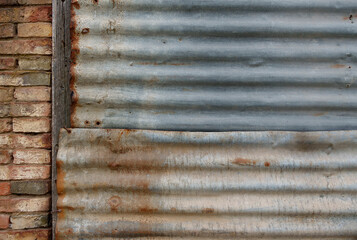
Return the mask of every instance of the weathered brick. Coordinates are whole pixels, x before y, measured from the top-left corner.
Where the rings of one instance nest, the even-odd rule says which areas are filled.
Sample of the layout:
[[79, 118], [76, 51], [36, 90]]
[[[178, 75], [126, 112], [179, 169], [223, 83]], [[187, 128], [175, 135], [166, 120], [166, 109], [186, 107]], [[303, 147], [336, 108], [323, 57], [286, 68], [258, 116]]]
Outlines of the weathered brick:
[[0, 150], [0, 164], [7, 164], [11, 162], [12, 153], [11, 150]]
[[19, 2], [16, 2], [19, 0], [0, 0], [0, 6], [3, 5], [15, 5]]
[[12, 57], [0, 57], [0, 70], [12, 69], [15, 68], [16, 64], [16, 59]]
[[11, 193], [10, 188], [11, 190], [10, 182], [0, 182], [0, 196], [4, 196], [12, 194]]
[[0, 117], [5, 117], [9, 115], [10, 111], [10, 105], [8, 104], [0, 104]]
[[14, 73], [4, 72], [0, 74], [0, 85], [7, 86], [31, 86], [31, 85], [35, 86], [42, 85], [50, 85], [50, 77], [51, 79], [50, 73], [43, 72], [43, 73]]
[[48, 179], [50, 176], [50, 166], [48, 165], [1, 165], [0, 168], [0, 180], [23, 180]]
[[19, 61], [19, 68], [22, 70], [51, 70], [51, 57], [49, 56], [41, 56], [43, 57], [38, 57], [20, 58]]
[[13, 121], [13, 131], [16, 132], [25, 132], [32, 133], [49, 132], [51, 128], [51, 122], [49, 118], [14, 118]]
[[12, 130], [12, 120], [9, 118], [0, 118], [0, 133], [4, 133], [9, 132]]
[[52, 2], [52, 0], [18, 0], [19, 5], [20, 4], [27, 5], [34, 5], [39, 4], [37, 5], [44, 4], [51, 4]]
[[24, 39], [8, 40], [4, 40], [0, 41], [0, 54], [39, 54], [50, 55], [52, 51], [52, 46], [51, 39], [43, 38], [45, 39]]
[[13, 116], [17, 117], [24, 116], [33, 117], [50, 116], [51, 114], [51, 104], [49, 103], [13, 103], [15, 104], [11, 104], [10, 110], [10, 114]]
[[12, 101], [13, 97], [13, 88], [1, 88], [0, 86], [0, 102], [5, 102]]
[[48, 23], [41, 22], [37, 23], [24, 23], [18, 24], [18, 36], [21, 37], [51, 37], [52, 35], [52, 27], [51, 23]]
[[24, 149], [20, 150], [14, 150], [13, 155], [13, 163], [16, 164], [49, 164], [51, 159], [50, 152], [49, 150], [41, 149]]
[[35, 6], [33, 7], [17, 7], [1, 8], [0, 11], [0, 22], [50, 22], [51, 20], [52, 11], [51, 6]]
[[19, 101], [33, 101], [31, 102], [38, 101], [50, 101], [51, 99], [51, 88], [49, 87], [19, 87], [21, 88], [16, 88], [14, 92], [14, 98]]
[[6, 214], [0, 214], [0, 229], [5, 229], [9, 228], [9, 224], [10, 222], [9, 220], [10, 216]]
[[49, 192], [50, 190], [50, 182], [48, 181], [14, 181], [12, 182], [11, 183], [11, 193], [14, 194], [37, 195], [43, 195]]
[[0, 38], [7, 38], [14, 37], [15, 35], [15, 28], [14, 24], [10, 23], [6, 23], [4, 24], [0, 24]]
[[12, 138], [11, 134], [7, 133], [5, 134], [0, 134], [0, 148], [12, 148]]
[[34, 135], [18, 134], [13, 134], [12, 137], [13, 148], [50, 148], [51, 146], [51, 135], [49, 134], [38, 134]]
[[36, 212], [45, 211], [49, 210], [50, 201], [50, 197], [48, 196], [27, 197], [13, 196], [6, 196], [0, 198], [0, 211], [3, 212], [7, 213], [12, 212]]
[[11, 228], [14, 229], [28, 229], [35, 228], [48, 227], [49, 223], [49, 214], [47, 213], [34, 213], [30, 214], [13, 214], [10, 219], [11, 223]]
[[50, 239], [50, 233], [51, 233], [50, 229], [34, 229], [32, 230], [13, 230], [1, 231], [0, 234], [0, 239], [9, 240], [46, 240]]

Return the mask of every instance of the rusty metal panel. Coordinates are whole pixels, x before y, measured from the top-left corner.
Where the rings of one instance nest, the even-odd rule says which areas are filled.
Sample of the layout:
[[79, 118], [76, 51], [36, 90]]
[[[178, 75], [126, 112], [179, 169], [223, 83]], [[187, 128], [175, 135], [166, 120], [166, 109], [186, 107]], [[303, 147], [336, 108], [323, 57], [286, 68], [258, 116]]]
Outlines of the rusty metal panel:
[[357, 0], [300, 0], [296, 1], [264, 0], [74, 0], [72, 6], [72, 111], [72, 127], [155, 129], [164, 130], [207, 131], [262, 130], [352, 130], [357, 128], [357, 86], [356, 81], [357, 61]]
[[357, 233], [357, 131], [317, 132], [178, 132], [145, 130], [65, 129], [61, 131], [57, 162], [58, 170], [58, 220], [56, 232], [58, 239], [131, 239], [135, 238], [148, 239], [235, 239], [239, 237], [254, 239], [274, 239], [279, 237], [301, 239], [355, 239]]

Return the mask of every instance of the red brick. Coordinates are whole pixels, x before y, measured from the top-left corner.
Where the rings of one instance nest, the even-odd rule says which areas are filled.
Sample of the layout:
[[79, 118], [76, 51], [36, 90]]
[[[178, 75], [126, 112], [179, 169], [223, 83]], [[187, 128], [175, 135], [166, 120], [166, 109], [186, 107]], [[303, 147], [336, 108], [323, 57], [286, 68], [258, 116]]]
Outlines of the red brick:
[[32, 133], [49, 132], [51, 128], [51, 122], [49, 118], [14, 118], [13, 121], [13, 131], [16, 132], [25, 132]]
[[3, 5], [15, 5], [19, 2], [16, 2], [19, 0], [0, 0], [0, 6]]
[[0, 196], [4, 196], [9, 195], [11, 194], [10, 187], [10, 182], [0, 182]]
[[10, 150], [0, 150], [0, 164], [7, 164], [11, 162], [11, 158], [12, 154]]
[[0, 239], [9, 240], [46, 240], [50, 239], [50, 233], [51, 233], [50, 229], [38, 229], [34, 230], [24, 230], [18, 231], [20, 230], [15, 230], [1, 231], [0, 234]]
[[50, 81], [51, 77], [50, 73], [46, 72], [1, 72], [0, 75], [0, 85], [7, 86], [33, 86], [46, 85], [50, 85]]
[[46, 4], [51, 4], [52, 2], [52, 0], [18, 0], [19, 5], [20, 4], [27, 5], [34, 5], [39, 4], [37, 5]]
[[12, 130], [12, 120], [9, 118], [0, 118], [0, 133], [4, 133], [9, 132]]
[[3, 212], [7, 213], [16, 212], [30, 212], [45, 211], [49, 210], [50, 202], [50, 198], [49, 196], [27, 197], [9, 196], [5, 196], [7, 197], [1, 197], [0, 200], [0, 211]]
[[23, 150], [14, 150], [13, 157], [13, 163], [16, 164], [49, 164], [51, 159], [49, 150], [39, 149], [25, 149]]
[[16, 40], [4, 40], [0, 41], [0, 54], [39, 54], [50, 55], [52, 51], [52, 46], [51, 39], [18, 39]]
[[0, 102], [0, 117], [5, 117], [9, 115], [10, 111], [10, 105], [8, 104], [1, 104]]
[[15, 68], [16, 64], [16, 59], [11, 57], [0, 57], [0, 70], [11, 69]]
[[51, 104], [49, 103], [15, 103], [10, 105], [10, 113], [12, 116], [19, 117], [23, 116], [26, 117], [35, 117], [50, 116], [51, 114]]
[[0, 148], [12, 148], [13, 144], [12, 142], [12, 138], [11, 134], [7, 133], [5, 134], [0, 134]]
[[0, 168], [0, 180], [27, 180], [44, 179], [48, 179], [50, 176], [50, 166], [48, 165], [1, 165]]
[[51, 37], [52, 35], [52, 27], [51, 23], [48, 23], [41, 22], [37, 23], [24, 23], [18, 24], [18, 36], [21, 37]]
[[51, 56], [42, 56], [40, 57], [32, 57], [20, 58], [18, 62], [20, 70], [51, 70], [51, 60], [52, 60]]
[[38, 6], [34, 7], [16, 7], [4, 8], [0, 8], [0, 22], [51, 22], [52, 9], [51, 6]]
[[5, 23], [7, 24], [0, 24], [0, 38], [5, 38], [14, 37], [15, 35], [15, 28], [14, 24], [10, 23]]
[[16, 88], [14, 94], [14, 98], [19, 101], [33, 101], [31, 102], [38, 101], [50, 101], [51, 99], [51, 88], [49, 87], [19, 87], [21, 88]]
[[12, 101], [13, 97], [13, 88], [1, 88], [0, 86], [0, 102], [7, 102]]
[[34, 135], [18, 134], [13, 134], [12, 137], [13, 148], [50, 148], [51, 146], [51, 135], [49, 134], [38, 134]]
[[10, 216], [5, 214], [0, 214], [0, 229], [5, 229], [9, 228], [9, 226], [10, 220], [9, 222]]

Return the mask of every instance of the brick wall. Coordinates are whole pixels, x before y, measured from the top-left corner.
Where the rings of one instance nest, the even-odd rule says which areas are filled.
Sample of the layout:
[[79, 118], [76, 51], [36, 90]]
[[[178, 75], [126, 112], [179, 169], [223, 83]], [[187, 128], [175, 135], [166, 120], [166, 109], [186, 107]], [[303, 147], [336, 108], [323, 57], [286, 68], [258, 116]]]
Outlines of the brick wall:
[[49, 213], [50, 209], [50, 183], [51, 115], [51, 90], [50, 86], [51, 64], [51, 0], [0, 0], [0, 239], [20, 239], [35, 240], [50, 239]]

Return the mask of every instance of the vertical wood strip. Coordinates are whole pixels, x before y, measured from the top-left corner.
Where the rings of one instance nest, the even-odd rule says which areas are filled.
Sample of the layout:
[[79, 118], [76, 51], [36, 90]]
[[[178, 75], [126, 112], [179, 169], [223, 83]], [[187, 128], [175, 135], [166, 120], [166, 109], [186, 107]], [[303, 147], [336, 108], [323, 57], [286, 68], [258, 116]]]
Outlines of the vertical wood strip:
[[69, 71], [70, 65], [70, 53], [71, 49], [70, 42], [70, 7], [71, 3], [70, 0], [52, 0], [53, 11], [53, 22], [52, 26], [53, 32], [53, 41], [52, 45], [53, 49], [52, 68], [52, 239], [55, 239], [56, 220], [57, 210], [56, 204], [57, 200], [57, 196], [56, 181], [57, 177], [56, 170], [56, 157], [58, 149], [58, 140], [60, 127], [70, 127], [70, 96], [69, 87], [70, 75]]

